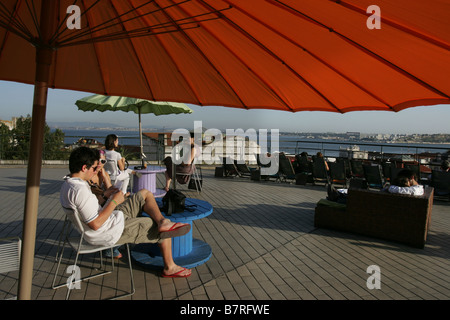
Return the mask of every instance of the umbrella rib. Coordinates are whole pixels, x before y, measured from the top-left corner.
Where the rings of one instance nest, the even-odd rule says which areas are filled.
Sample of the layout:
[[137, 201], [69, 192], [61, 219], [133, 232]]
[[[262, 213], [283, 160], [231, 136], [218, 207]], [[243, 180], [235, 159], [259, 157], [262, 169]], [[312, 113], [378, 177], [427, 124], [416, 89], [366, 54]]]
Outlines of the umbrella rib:
[[[65, 37], [60, 37], [60, 43], [66, 43], [78, 38], [83, 37], [87, 35], [91, 34], [94, 32], [98, 32], [118, 25], [122, 22], [114, 22], [117, 21], [120, 17], [121, 16], [113, 18], [112, 18], [96, 26], [92, 27], [91, 27], [89, 31], [80, 32], [73, 36], [64, 38]], [[87, 18], [87, 12], [93, 8], [98, 2], [99, 4], [99, 0], [98, 0], [88, 8], [82, 12]], [[139, 6], [138, 8], [146, 5], [154, 1], [155, 0], [151, 0]], [[130, 10], [130, 11], [124, 13], [120, 16], [126, 15], [133, 11], [134, 10]], [[140, 16], [132, 18], [128, 19], [130, 20], [140, 18]], [[109, 26], [103, 27], [108, 24], [110, 24]]]
[[[96, 37], [92, 37], [88, 40], [73, 41], [90, 34], [88, 32], [80, 33], [69, 38], [64, 39], [58, 43], [59, 47], [63, 47], [84, 44], [91, 42], [100, 42], [117, 40], [121, 40], [125, 39], [169, 33], [179, 31], [178, 29], [172, 30], [166, 30], [158, 32], [150, 32], [149, 29], [163, 29], [173, 27], [172, 22], [163, 22], [155, 25], [128, 31], [119, 31], [105, 35]], [[95, 27], [97, 32], [113, 27], [125, 22], [142, 17], [160, 10], [156, 10], [130, 19], [100, 28], [104, 23]], [[177, 22], [192, 19], [194, 18], [211, 14], [212, 13], [208, 13], [185, 18], [175, 21]], [[178, 23], [178, 25], [190, 25], [199, 21], [190, 22]], [[194, 29], [198, 27], [198, 25], [190, 27], [185, 27], [184, 30]], [[218, 18], [208, 18], [200, 20], [202, 22], [216, 19]], [[161, 9], [162, 10], [172, 6], [169, 6]]]
[[[68, 15], [66, 12], [66, 15], [64, 19], [63, 18], [60, 24], [57, 28], [54, 35], [51, 40], [51, 41], [55, 41], [56, 39], [60, 39], [60, 38], [64, 32], [68, 31], [68, 28], [65, 27], [65, 23], [67, 20]], [[98, 0], [89, 7], [82, 12], [80, 18], [78, 19], [81, 19], [81, 17], [86, 15], [87, 12], [93, 8], [96, 4], [100, 2], [100, 0]], [[74, 0], [73, 5], [77, 5], [75, 4], [80, 0]]]
[[[200, 49], [184, 31], [184, 30], [180, 28], [179, 31], [185, 38], [185, 39], [191, 43], [191, 44], [197, 51], [205, 60], [217, 73], [224, 81], [234, 93], [237, 98], [245, 109], [247, 107], [235, 90], [228, 82], [222, 74]], [[183, 78], [185, 79], [186, 83], [188, 83], [191, 90], [196, 97], [197, 100], [199, 105], [202, 105], [201, 101], [192, 86], [182, 73]], [[175, 27], [177, 28], [178, 26], [175, 20], [165, 11], [163, 11], [169, 20], [171, 20]], [[160, 42], [162, 46], [166, 49], [166, 52], [170, 55], [168, 50], [164, 47], [164, 45]], [[181, 10], [185, 13], [187, 14], [185, 11], [180, 8], [179, 9]]]
[[[431, 37], [419, 32], [395, 22], [395, 21], [388, 19], [390, 18], [383, 17], [383, 24], [386, 24], [394, 28], [419, 38], [425, 41], [440, 47], [446, 50], [450, 50], [450, 45], [442, 41]], [[328, 0], [334, 2], [340, 5], [345, 8], [349, 9], [360, 14], [362, 14], [367, 17], [366, 11], [353, 5], [340, 0]]]
[[[154, 99], [154, 95], [153, 93], [146, 74], [143, 67], [141, 60], [138, 55], [131, 39], [132, 38], [128, 38], [128, 40], [132, 48], [136, 58], [139, 64], [141, 71], [144, 76], [145, 80], [146, 79], [145, 83], [149, 91], [153, 101]], [[141, 107], [139, 106], [138, 105], [139, 113], [141, 112]], [[125, 28], [125, 27], [122, 21], [122, 26], [124, 30]], [[120, 15], [116, 18], [119, 20], [120, 20]], [[118, 13], [114, 6], [113, 8], [116, 12], [117, 13]], [[136, 10], [139, 10], [137, 7]]]
[[[129, 18], [125, 20], [119, 20], [123, 17], [127, 15], [132, 12], [137, 12], [137, 10], [155, 1], [156, 0], [151, 0], [141, 5], [128, 11], [98, 25], [92, 28], [90, 33], [94, 32], [98, 32], [104, 30], [117, 26], [133, 20], [141, 18], [159, 11], [173, 6], [177, 6], [184, 3], [188, 2], [193, 0], [184, 0], [183, 2], [166, 7], [162, 9], [154, 10]], [[148, 28], [141, 28], [136, 30], [128, 31], [122, 31], [113, 34], [118, 37], [118, 39], [122, 39], [130, 36], [130, 33], [148, 32]], [[81, 32], [71, 37], [62, 38], [61, 43], [66, 43], [85, 36], [89, 34], [87, 31], [85, 32]], [[165, 28], [164, 23], [161, 23], [154, 26], [160, 26], [160, 28]], [[102, 36], [98, 38], [106, 37]]]
[[388, 60], [384, 58], [353, 40], [338, 32], [317, 20], [295, 9], [279, 0], [266, 0], [268, 1], [278, 3], [279, 6], [285, 10], [290, 12], [308, 21], [316, 24], [332, 32], [358, 49], [373, 57], [383, 63], [387, 66], [397, 71], [413, 81], [435, 93], [444, 97], [450, 99], [450, 96], [422, 80]]
[[[278, 56], [250, 34], [228, 18], [223, 16], [224, 20], [235, 29], [257, 45], [275, 59], [281, 63], [295, 75], [299, 79], [315, 92], [340, 113], [343, 113], [336, 105], [327, 98], [298, 73], [294, 70], [286, 63], [278, 57]], [[275, 91], [269, 84], [253, 71], [252, 71], [282, 102], [286, 107], [292, 111], [294, 111]], [[210, 6], [209, 4], [205, 4], [203, 0], [199, 0], [206, 6]], [[236, 57], [238, 59], [245, 65], [246, 64], [242, 61], [233, 53]], [[224, 1], [231, 5], [227, 0]], [[234, 6], [234, 8], [240, 9], [238, 7]], [[249, 66], [248, 68], [250, 71], [251, 69]], [[216, 38], [216, 40], [221, 41]], [[225, 45], [221, 42], [225, 47]]]
[[33, 10], [30, 9], [30, 4], [29, 6], [28, 0], [25, 0], [25, 2], [27, 6], [33, 21], [35, 27], [40, 39], [42, 39], [42, 36], [41, 31], [39, 25], [37, 14], [34, 4], [34, 1], [30, 0], [32, 1], [32, 4]]
[[[105, 95], [107, 90], [106, 88], [106, 84], [104, 78], [105, 78], [103, 74], [101, 65], [98, 57], [100, 56], [97, 53], [97, 48], [95, 43], [91, 43], [95, 52], [96, 52], [95, 57], [97, 61], [98, 68], [101, 75], [102, 86], [103, 88], [103, 92]], [[87, 26], [88, 29], [89, 27], [90, 29], [89, 18], [86, 14], [86, 20], [88, 21]], [[83, 8], [85, 6], [84, 2], [82, 1]]]
[[[385, 105], [393, 111], [395, 109], [388, 103], [368, 90], [364, 88], [356, 82], [341, 72], [306, 48], [292, 39], [283, 34], [251, 14], [247, 11], [235, 5], [235, 8], [250, 17], [281, 37], [297, 47], [302, 50], [334, 72], [343, 78], [348, 81], [359, 89]], [[339, 112], [344, 113], [335, 106], [330, 102]], [[224, 0], [225, 2], [229, 2], [229, 0]], [[315, 89], [319, 94], [321, 93]], [[306, 82], [308, 85], [310, 84]]]
[[16, 4], [13, 12], [9, 11], [4, 4], [0, 2], [0, 26], [22, 38], [28, 41], [30, 39], [33, 37], [32, 33], [28, 30], [26, 26], [17, 14], [20, 5]]

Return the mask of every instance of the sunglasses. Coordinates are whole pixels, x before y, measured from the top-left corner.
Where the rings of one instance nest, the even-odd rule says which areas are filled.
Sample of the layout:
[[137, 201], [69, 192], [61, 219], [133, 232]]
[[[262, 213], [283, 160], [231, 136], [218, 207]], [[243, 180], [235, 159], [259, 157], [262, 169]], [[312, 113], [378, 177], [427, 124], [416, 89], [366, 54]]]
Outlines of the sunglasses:
[[107, 160], [105, 159], [100, 159], [100, 163], [104, 165], [105, 163], [106, 165]]

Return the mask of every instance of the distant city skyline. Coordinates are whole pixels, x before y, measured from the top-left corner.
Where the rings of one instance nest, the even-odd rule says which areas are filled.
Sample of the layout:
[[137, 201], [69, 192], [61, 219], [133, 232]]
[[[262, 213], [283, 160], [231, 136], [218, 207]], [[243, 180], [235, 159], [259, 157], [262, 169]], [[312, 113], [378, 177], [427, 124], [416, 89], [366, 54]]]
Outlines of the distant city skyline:
[[[200, 106], [188, 104], [194, 111], [191, 115], [175, 115], [155, 116], [151, 114], [142, 114], [142, 123], [144, 128], [183, 128], [192, 129], [195, 121], [202, 121], [204, 128], [231, 129], [278, 129], [282, 132], [350, 132], [355, 131], [363, 133], [402, 133], [406, 134], [419, 133], [450, 133], [449, 121], [450, 117], [450, 105], [422, 106], [410, 108], [399, 112], [373, 111], [359, 111], [342, 114], [329, 112], [309, 111], [293, 113], [284, 111], [264, 110], [247, 110], [217, 106]], [[75, 101], [93, 93], [54, 89], [49, 89], [46, 117], [47, 123], [56, 122], [106, 123], [124, 127], [138, 127], [138, 114], [121, 112], [82, 112], [76, 107]], [[9, 120], [13, 117], [26, 116], [32, 113], [33, 86], [14, 82], [0, 81], [0, 120]]]

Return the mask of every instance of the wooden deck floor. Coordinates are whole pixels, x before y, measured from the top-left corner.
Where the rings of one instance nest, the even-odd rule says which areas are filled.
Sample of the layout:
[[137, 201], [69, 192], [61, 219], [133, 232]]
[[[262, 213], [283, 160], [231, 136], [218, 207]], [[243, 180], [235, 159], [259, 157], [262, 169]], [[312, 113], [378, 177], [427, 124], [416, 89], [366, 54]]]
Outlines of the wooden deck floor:
[[[212, 248], [212, 257], [208, 262], [193, 269], [193, 275], [186, 279], [167, 279], [159, 277], [159, 272], [133, 264], [136, 292], [130, 299], [135, 300], [376, 300], [446, 300], [450, 298], [450, 204], [443, 202], [434, 202], [431, 229], [425, 249], [416, 249], [400, 244], [352, 234], [314, 228], [313, 223], [315, 203], [326, 194], [324, 186], [297, 186], [292, 184], [271, 182], [254, 182], [244, 178], [214, 178], [212, 170], [204, 170], [204, 191], [199, 194], [190, 190], [185, 190], [186, 195], [208, 201], [214, 206], [214, 212], [208, 217], [194, 222], [194, 237], [207, 242]], [[61, 168], [43, 168], [42, 173], [32, 296], [36, 300], [64, 300], [65, 289], [51, 290], [51, 284], [57, 240], [62, 225], [63, 215], [59, 202], [59, 189], [67, 169]], [[26, 168], [0, 168], [0, 238], [15, 236], [21, 236], [26, 172]], [[92, 280], [73, 292], [72, 299], [91, 300], [105, 299], [115, 294], [117, 288], [129, 288], [128, 268], [125, 260], [118, 263], [118, 271], [112, 275]], [[9, 298], [17, 293], [18, 271], [0, 275], [0, 300]], [[378, 265], [381, 271], [381, 288], [369, 290], [366, 283], [370, 275], [366, 271], [369, 265]], [[91, 263], [91, 259], [84, 259], [83, 264]]]

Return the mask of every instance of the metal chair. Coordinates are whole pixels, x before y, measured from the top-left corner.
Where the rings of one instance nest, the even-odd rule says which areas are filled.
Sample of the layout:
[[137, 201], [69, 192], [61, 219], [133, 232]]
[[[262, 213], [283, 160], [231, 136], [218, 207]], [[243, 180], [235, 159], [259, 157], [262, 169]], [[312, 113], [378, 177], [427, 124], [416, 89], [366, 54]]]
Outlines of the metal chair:
[[[56, 256], [57, 264], [51, 288], [56, 289], [67, 286], [68, 292], [67, 290], [66, 300], [68, 300], [71, 292], [74, 288], [79, 288], [80, 282], [109, 274], [114, 271], [114, 259], [111, 258], [111, 270], [106, 270], [106, 266], [103, 265], [103, 260], [102, 251], [107, 250], [111, 250], [111, 257], [113, 256], [113, 248], [118, 245], [105, 246], [91, 245], [84, 240], [84, 229], [80, 219], [78, 213], [71, 209], [63, 208], [66, 216], [60, 236], [57, 254]], [[93, 253], [100, 252], [100, 272], [94, 274], [83, 278], [80, 277], [79, 270], [77, 264], [79, 256], [80, 255]], [[72, 249], [76, 252], [74, 263], [68, 267], [68, 272], [72, 273], [68, 278], [66, 283], [56, 285], [56, 280], [66, 244], [69, 244]], [[116, 296], [110, 299], [116, 299], [133, 295], [135, 292], [134, 282], [129, 245], [125, 243], [127, 250], [128, 262], [130, 275], [131, 287], [130, 292]], [[73, 229], [78, 230], [78, 235], [74, 237], [70, 237]]]
[[[21, 241], [20, 237], [12, 237], [10, 238], [4, 238], [0, 239], [0, 273], [6, 273], [20, 270]], [[14, 296], [15, 297], [8, 298], [8, 300], [14, 300], [18, 297]]]
[[[200, 178], [198, 172], [196, 164], [192, 164], [192, 171], [191, 173], [187, 173], [177, 172], [177, 168], [175, 164], [173, 164], [172, 172], [174, 172], [175, 176], [173, 180], [172, 178], [174, 189], [176, 189], [176, 183], [183, 184], [187, 184], [189, 189], [194, 189], [199, 193], [201, 192], [203, 185], [202, 173]], [[184, 177], [184, 179], [177, 180], [177, 177]], [[183, 180], [187, 181], [184, 183], [180, 182]], [[201, 173], [201, 167], [200, 169], [199, 167], [200, 171]]]

